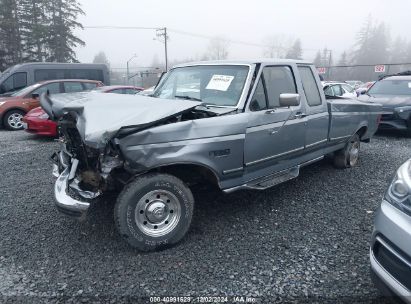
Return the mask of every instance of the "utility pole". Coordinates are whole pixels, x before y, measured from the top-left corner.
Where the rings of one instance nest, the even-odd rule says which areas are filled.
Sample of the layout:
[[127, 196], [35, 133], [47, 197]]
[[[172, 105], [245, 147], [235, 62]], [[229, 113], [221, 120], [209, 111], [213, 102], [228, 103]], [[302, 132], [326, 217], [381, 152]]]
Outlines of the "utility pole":
[[165, 67], [166, 73], [168, 70], [168, 57], [167, 40], [168, 40], [167, 29], [165, 26], [164, 28], [158, 29], [156, 31], [157, 40], [158, 40], [164, 44], [165, 50], [164, 48], [165, 54]]
[[332, 80], [330, 78], [331, 73], [331, 69], [332, 55], [332, 50], [327, 50], [329, 51], [329, 55], [328, 70], [328, 80]]

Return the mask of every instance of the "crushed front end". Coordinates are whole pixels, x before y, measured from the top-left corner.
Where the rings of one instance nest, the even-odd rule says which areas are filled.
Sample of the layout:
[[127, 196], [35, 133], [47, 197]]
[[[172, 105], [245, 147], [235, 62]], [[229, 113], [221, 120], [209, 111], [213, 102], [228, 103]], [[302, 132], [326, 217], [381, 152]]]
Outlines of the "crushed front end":
[[78, 218], [84, 218], [92, 203], [104, 192], [115, 189], [117, 181], [113, 178], [112, 173], [113, 169], [122, 167], [123, 163], [115, 149], [109, 142], [104, 149], [95, 149], [85, 145], [76, 127], [76, 119], [69, 114], [67, 114], [59, 121], [60, 139], [59, 139], [61, 147], [59, 152], [55, 153], [52, 157], [54, 162], [53, 169], [53, 175], [58, 178], [54, 187], [56, 206], [61, 213]]

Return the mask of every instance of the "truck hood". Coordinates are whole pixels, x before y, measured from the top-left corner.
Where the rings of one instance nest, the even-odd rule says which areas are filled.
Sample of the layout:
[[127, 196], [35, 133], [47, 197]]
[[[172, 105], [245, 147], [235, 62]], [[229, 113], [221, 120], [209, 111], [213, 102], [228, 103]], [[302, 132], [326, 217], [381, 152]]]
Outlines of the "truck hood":
[[86, 144], [94, 148], [102, 148], [120, 129], [134, 127], [137, 129], [147, 127], [159, 121], [194, 108], [200, 104], [200, 102], [188, 100], [173, 100], [156, 98], [140, 95], [127, 95], [107, 93], [89, 92], [82, 92], [84, 93], [60, 94], [53, 96], [42, 95], [40, 99], [41, 105], [45, 111], [53, 120], [57, 120], [67, 113], [72, 113], [77, 119], [76, 125], [81, 137]]
[[377, 95], [361, 95], [358, 100], [365, 101], [373, 102], [377, 103], [382, 104], [385, 109], [393, 109], [397, 107], [410, 106], [411, 106], [411, 96], [401, 96], [395, 95], [397, 96]]

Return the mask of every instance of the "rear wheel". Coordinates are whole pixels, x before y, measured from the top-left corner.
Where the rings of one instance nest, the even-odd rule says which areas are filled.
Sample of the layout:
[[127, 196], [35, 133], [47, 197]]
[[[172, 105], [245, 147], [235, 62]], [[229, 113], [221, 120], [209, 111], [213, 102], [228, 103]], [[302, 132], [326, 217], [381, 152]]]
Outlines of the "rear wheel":
[[349, 168], [353, 167], [357, 165], [359, 160], [360, 144], [360, 138], [358, 134], [356, 134], [351, 137], [349, 141], [344, 148], [335, 152], [334, 157], [334, 165], [338, 168]]
[[4, 120], [3, 122], [6, 129], [11, 130], [19, 130], [23, 129], [23, 124], [22, 120], [25, 114], [26, 113], [20, 110], [12, 110], [8, 112], [7, 112], [5, 116], [4, 115]]
[[151, 251], [171, 246], [175, 244], [181, 240], [189, 229], [193, 213], [194, 199], [190, 189], [180, 180], [172, 175], [164, 174], [150, 174], [139, 177], [125, 187], [118, 197], [114, 213], [116, 225], [119, 232], [130, 245], [142, 251]]

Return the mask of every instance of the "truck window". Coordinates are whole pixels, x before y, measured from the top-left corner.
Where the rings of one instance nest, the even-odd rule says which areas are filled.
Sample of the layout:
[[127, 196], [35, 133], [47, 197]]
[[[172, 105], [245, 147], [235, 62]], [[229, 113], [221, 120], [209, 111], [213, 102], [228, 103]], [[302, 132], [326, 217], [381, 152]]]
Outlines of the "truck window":
[[35, 70], [34, 75], [35, 82], [38, 82], [46, 80], [54, 80], [67, 78], [65, 76], [65, 71], [62, 69], [42, 69], [40, 70]]
[[317, 106], [322, 104], [322, 102], [319, 90], [313, 74], [310, 67], [306, 66], [299, 66], [298, 68], [299, 70], [303, 86], [307, 101], [308, 105], [311, 106]]
[[296, 93], [296, 87], [294, 77], [290, 67], [286, 66], [273, 66], [271, 67], [265, 67], [263, 71], [264, 80], [266, 88], [269, 108], [274, 108], [280, 106], [279, 102], [279, 98], [280, 94], [285, 93]]
[[6, 79], [0, 86], [0, 93], [3, 93], [15, 91], [19, 90], [27, 86], [27, 73], [25, 72], [17, 72], [19, 73], [15, 73]]
[[250, 110], [253, 111], [257, 111], [267, 109], [267, 101], [264, 89], [262, 76], [260, 79], [257, 86], [252, 99], [250, 103]]
[[333, 88], [335, 96], [342, 96], [343, 94], [343, 93], [342, 89], [340, 85], [334, 85]]

